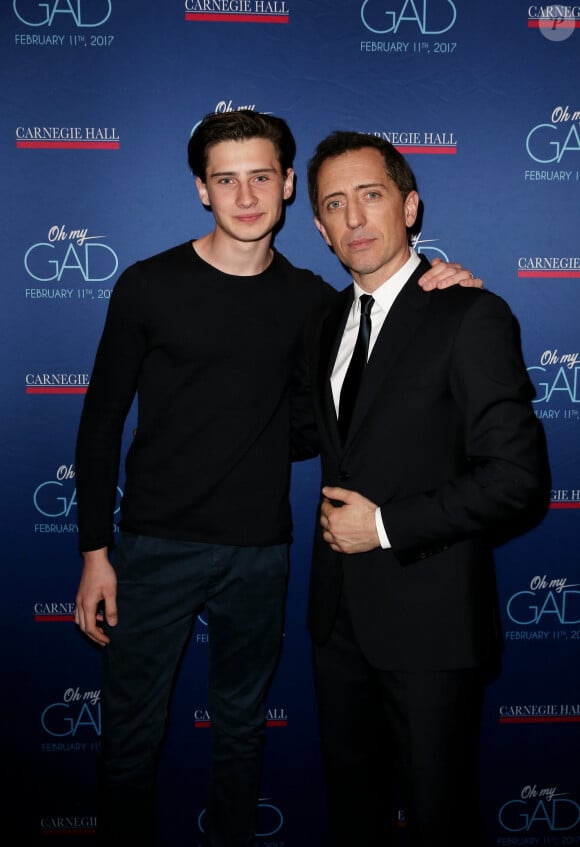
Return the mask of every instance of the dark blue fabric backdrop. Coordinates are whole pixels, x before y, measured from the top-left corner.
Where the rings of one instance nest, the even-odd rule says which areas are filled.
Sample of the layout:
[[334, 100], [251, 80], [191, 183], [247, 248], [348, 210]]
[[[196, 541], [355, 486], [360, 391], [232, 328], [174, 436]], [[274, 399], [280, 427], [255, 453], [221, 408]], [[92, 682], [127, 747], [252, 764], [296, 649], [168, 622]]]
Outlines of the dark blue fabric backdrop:
[[[537, 390], [535, 409], [545, 426], [553, 472], [552, 509], [540, 528], [497, 551], [497, 568], [506, 643], [503, 672], [490, 689], [485, 711], [482, 768], [483, 803], [492, 845], [580, 844], [580, 709], [579, 424], [580, 278], [580, 6], [454, 0], [141, 0], [4, 0], [1, 7], [3, 260], [1, 357], [4, 609], [2, 720], [5, 772], [16, 796], [4, 813], [19, 842], [75, 843], [95, 833], [94, 763], [100, 737], [98, 653], [83, 641], [72, 622], [81, 561], [77, 553], [74, 442], [82, 400], [113, 283], [126, 264], [207, 231], [213, 221], [199, 204], [185, 156], [189, 133], [205, 113], [246, 107], [285, 116], [298, 139], [297, 194], [276, 244], [295, 264], [311, 267], [341, 289], [350, 282], [312, 225], [305, 185], [305, 165], [318, 139], [337, 127], [381, 134], [409, 155], [426, 209], [418, 245], [424, 253], [458, 260], [484, 278], [486, 286], [506, 298], [521, 322], [524, 354]], [[320, 768], [305, 614], [308, 564], [319, 470], [314, 460], [295, 467], [292, 492], [295, 526], [284, 655], [269, 699], [270, 725], [257, 845], [261, 847], [326, 847]], [[204, 621], [199, 619], [178, 685], [161, 766], [159, 821], [167, 847], [198, 844], [203, 818], [208, 742], [205, 682], [207, 639]]]

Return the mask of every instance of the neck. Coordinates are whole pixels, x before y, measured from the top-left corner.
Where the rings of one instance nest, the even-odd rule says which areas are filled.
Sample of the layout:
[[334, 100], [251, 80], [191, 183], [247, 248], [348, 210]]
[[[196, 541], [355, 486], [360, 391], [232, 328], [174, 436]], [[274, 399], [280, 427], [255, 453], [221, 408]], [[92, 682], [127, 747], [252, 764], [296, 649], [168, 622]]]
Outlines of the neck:
[[404, 266], [411, 256], [410, 248], [407, 246], [388, 262], [378, 268], [365, 272], [351, 270], [352, 276], [354, 280], [363, 291], [371, 294], [388, 281]]
[[194, 249], [201, 258], [216, 269], [228, 274], [238, 276], [256, 276], [263, 272], [272, 261], [273, 253], [270, 236], [255, 242], [240, 242], [224, 237], [219, 230], [215, 230], [195, 241]]

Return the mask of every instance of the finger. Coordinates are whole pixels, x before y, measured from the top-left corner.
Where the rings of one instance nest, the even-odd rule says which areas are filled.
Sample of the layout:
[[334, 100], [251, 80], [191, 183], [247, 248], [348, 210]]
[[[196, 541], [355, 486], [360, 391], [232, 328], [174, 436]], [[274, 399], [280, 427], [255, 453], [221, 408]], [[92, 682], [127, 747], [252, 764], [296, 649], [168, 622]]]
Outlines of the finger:
[[99, 644], [103, 645], [109, 643], [110, 639], [103, 629], [103, 621], [105, 617], [102, 607], [100, 606], [93, 608], [91, 615], [86, 618], [87, 622], [87, 626], [85, 632], [92, 640]]
[[91, 619], [81, 616], [81, 624], [80, 628], [82, 633], [92, 641], [98, 645], [103, 646], [109, 643], [110, 639], [104, 632], [101, 627], [97, 625], [96, 617]]
[[349, 503], [352, 492], [350, 490], [339, 487], [335, 487], [325, 486], [322, 490], [323, 495], [330, 501], [332, 506], [335, 506], [337, 502], [342, 503]]
[[327, 523], [329, 515], [332, 509], [335, 508], [328, 500], [321, 505], [320, 514], [320, 521], [323, 525]]
[[437, 289], [441, 290], [454, 285], [459, 284], [463, 287], [483, 287], [483, 283], [481, 279], [475, 277], [471, 272], [464, 270], [452, 270], [446, 267], [446, 271], [437, 276], [425, 281], [421, 280], [420, 284], [423, 289], [427, 291]]
[[470, 287], [475, 287], [482, 288], [484, 287], [484, 283], [482, 278], [476, 277], [472, 274], [471, 275], [470, 279], [467, 284]]
[[434, 258], [430, 260], [432, 268], [425, 273], [428, 275], [436, 275], [448, 269], [448, 268], [459, 269], [462, 267], [459, 263], [450, 262], [436, 255]]
[[452, 262], [447, 262], [439, 258], [433, 259], [431, 267], [424, 275], [427, 279], [436, 278], [454, 273], [463, 269], [460, 264]]
[[114, 599], [110, 598], [105, 600], [105, 607], [104, 611], [106, 623], [110, 626], [116, 626], [118, 620], [118, 616], [116, 602]]
[[82, 632], [86, 633], [89, 628], [90, 630], [90, 623], [93, 619], [83, 605], [81, 604], [76, 607], [75, 616], [75, 621], [78, 625]]
[[449, 287], [455, 283], [459, 283], [464, 287], [483, 287], [483, 283], [482, 279], [475, 277], [473, 273], [466, 271], [464, 271], [459, 274], [457, 274], [452, 278], [442, 278], [438, 288], [444, 288]]
[[91, 640], [95, 643], [100, 646], [106, 646], [110, 641], [109, 637], [105, 635], [103, 631], [96, 627], [92, 633], [86, 633]]
[[324, 541], [330, 545], [334, 549], [338, 549], [338, 545], [336, 540], [333, 534], [328, 531], [323, 531], [323, 537]]
[[345, 490], [339, 487], [333, 486], [324, 486], [322, 489], [322, 493], [327, 500], [342, 499], [341, 495], [345, 493]]

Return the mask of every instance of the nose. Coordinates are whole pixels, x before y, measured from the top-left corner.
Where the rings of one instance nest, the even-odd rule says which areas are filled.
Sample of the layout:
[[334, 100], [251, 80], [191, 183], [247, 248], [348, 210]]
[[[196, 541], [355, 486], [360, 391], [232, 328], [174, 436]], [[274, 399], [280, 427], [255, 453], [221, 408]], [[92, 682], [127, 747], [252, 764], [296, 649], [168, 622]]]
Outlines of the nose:
[[363, 210], [357, 201], [350, 201], [346, 207], [346, 224], [349, 229], [356, 229], [364, 224], [364, 215]]
[[250, 183], [239, 182], [237, 197], [237, 204], [242, 207], [249, 207], [255, 204], [257, 200]]

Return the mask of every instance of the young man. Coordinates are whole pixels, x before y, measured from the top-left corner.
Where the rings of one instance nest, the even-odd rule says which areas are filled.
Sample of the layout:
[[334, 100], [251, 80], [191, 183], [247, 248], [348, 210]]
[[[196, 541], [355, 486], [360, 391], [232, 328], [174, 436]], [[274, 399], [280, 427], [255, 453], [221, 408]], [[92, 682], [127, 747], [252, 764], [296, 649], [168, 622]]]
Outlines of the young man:
[[[294, 140], [284, 120], [245, 110], [206, 117], [191, 136], [187, 154], [202, 204], [211, 208], [216, 223], [210, 233], [128, 267], [115, 285], [84, 404], [78, 435], [76, 466], [80, 545], [85, 562], [76, 600], [77, 625], [103, 650], [101, 791], [97, 830], [102, 844], [154, 844], [154, 776], [174, 678], [197, 614], [204, 610], [209, 632], [208, 707], [212, 724], [211, 774], [205, 826], [207, 843], [213, 847], [246, 847], [253, 844], [265, 725], [265, 700], [276, 665], [282, 640], [291, 521], [289, 498], [290, 461], [310, 456], [312, 420], [309, 396], [299, 373], [300, 347], [307, 317], [337, 292], [309, 271], [294, 268], [272, 245], [272, 234], [294, 189]], [[138, 400], [138, 424], [127, 456], [119, 539], [111, 565], [113, 519], [123, 423], [136, 393]], [[430, 271], [431, 284], [469, 283], [468, 273], [443, 264]]]
[[[415, 222], [420, 201], [408, 163], [388, 142], [359, 133], [337, 132], [322, 140], [308, 166], [308, 184], [316, 225], [341, 262], [352, 271], [354, 286], [341, 293], [312, 338], [313, 378], [322, 467], [320, 524], [314, 547], [309, 606], [332, 847], [397, 843], [395, 809], [405, 806], [407, 847], [469, 847], [481, 844], [477, 783], [477, 747], [485, 668], [497, 655], [500, 633], [492, 550], [495, 535], [537, 519], [549, 496], [547, 461], [540, 428], [531, 405], [533, 391], [520, 353], [515, 321], [505, 302], [489, 292], [458, 287], [426, 295], [416, 283], [428, 266], [409, 246], [408, 232]], [[360, 355], [362, 364], [354, 388], [350, 377]], [[359, 353], [365, 333], [367, 348]]]

